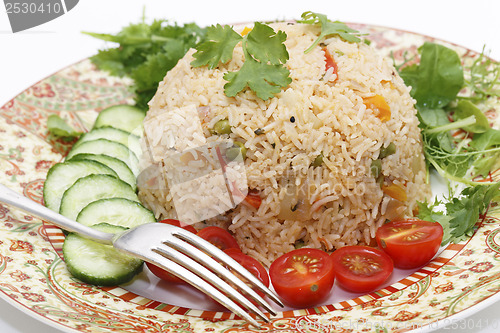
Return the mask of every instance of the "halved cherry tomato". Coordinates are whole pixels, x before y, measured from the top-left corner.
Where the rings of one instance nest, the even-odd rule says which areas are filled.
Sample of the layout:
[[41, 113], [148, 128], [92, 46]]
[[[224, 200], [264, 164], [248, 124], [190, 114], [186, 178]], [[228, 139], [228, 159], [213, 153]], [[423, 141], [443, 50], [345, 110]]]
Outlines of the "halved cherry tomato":
[[269, 277], [267, 271], [264, 267], [259, 261], [254, 258], [250, 256], [245, 254], [238, 249], [234, 248], [229, 248], [223, 251], [239, 263], [246, 269], [259, 279], [267, 288], [270, 284]]
[[[264, 267], [259, 261], [252, 257], [243, 253], [238, 249], [230, 248], [223, 251], [227, 254], [255, 276], [268, 288], [270, 283], [269, 278], [267, 271]], [[254, 290], [261, 296], [265, 296], [262, 292], [254, 288]], [[256, 305], [258, 304], [252, 299], [249, 300]], [[244, 281], [246, 280], [242, 278]]]
[[353, 292], [362, 293], [373, 291], [380, 287], [389, 278], [393, 271], [393, 263], [390, 257], [382, 251], [372, 247], [355, 245], [356, 246], [346, 246], [336, 250], [331, 255], [336, 276], [337, 282], [343, 289]]
[[335, 275], [332, 261], [329, 254], [321, 250], [309, 248], [300, 248], [289, 252], [276, 259], [271, 265], [269, 271], [272, 284], [275, 290], [280, 297], [291, 306], [299, 308], [304, 308], [317, 305], [328, 298], [332, 288], [335, 279]]
[[[146, 262], [148, 269], [155, 275], [159, 278], [166, 281], [174, 283], [186, 283], [185, 281], [175, 276], [163, 269], [159, 267], [148, 262]], [[175, 219], [165, 219], [158, 222], [159, 223], [163, 223], [172, 225], [180, 227], [188, 231], [192, 232], [196, 234], [197, 232], [195, 228], [191, 225], [185, 224]]]
[[148, 268], [154, 275], [163, 280], [173, 283], [186, 283], [185, 281], [177, 277], [165, 270], [159, 267], [148, 262], [146, 262], [146, 264]]
[[183, 223], [178, 220], [174, 219], [165, 219], [158, 222], [172, 225], [180, 227], [186, 230], [196, 234], [197, 232], [197, 231], [192, 225]]
[[225, 250], [231, 248], [235, 248], [241, 250], [235, 238], [226, 230], [216, 226], [210, 226], [202, 229], [198, 231], [197, 235], [204, 239], [208, 241], [220, 249]]
[[393, 221], [383, 225], [377, 230], [376, 239], [379, 247], [393, 259], [395, 267], [406, 269], [416, 268], [424, 265], [432, 259], [439, 249], [443, 236], [443, 229], [440, 223], [424, 221], [417, 219], [408, 219], [404, 220]]

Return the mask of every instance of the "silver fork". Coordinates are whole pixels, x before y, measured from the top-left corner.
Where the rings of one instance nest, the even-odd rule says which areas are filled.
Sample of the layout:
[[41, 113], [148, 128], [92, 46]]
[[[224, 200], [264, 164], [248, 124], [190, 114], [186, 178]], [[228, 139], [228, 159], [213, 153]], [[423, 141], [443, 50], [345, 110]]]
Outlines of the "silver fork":
[[[69, 219], [31, 200], [0, 184], [0, 201], [8, 204], [35, 215], [56, 225], [70, 232], [74, 232], [101, 243], [112, 245], [120, 251], [132, 256], [138, 257], [162, 268], [185, 281], [214, 299], [237, 315], [246, 320], [256, 327], [261, 325], [245, 309], [254, 314], [265, 322], [269, 322], [269, 318], [243, 294], [249, 296], [272, 315], [277, 315], [274, 310], [252, 287], [256, 288], [278, 305], [283, 307], [282, 303], [278, 297], [251, 273], [217, 247], [192, 233], [181, 228], [166, 224], [158, 223], [145, 224], [128, 230], [120, 234], [112, 234], [96, 230]], [[229, 270], [224, 267], [221, 262], [229, 267], [245, 279], [252, 286], [248, 285]], [[243, 293], [239, 292], [236, 288], [241, 289]]]

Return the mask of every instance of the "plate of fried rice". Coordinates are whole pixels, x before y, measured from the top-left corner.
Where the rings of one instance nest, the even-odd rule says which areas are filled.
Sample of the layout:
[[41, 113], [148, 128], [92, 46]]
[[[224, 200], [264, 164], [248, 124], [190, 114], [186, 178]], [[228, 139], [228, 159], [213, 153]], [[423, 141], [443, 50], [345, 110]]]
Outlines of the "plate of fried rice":
[[[428, 177], [415, 103], [394, 65], [412, 55], [418, 59], [418, 47], [426, 41], [442, 43], [453, 49], [467, 62], [477, 58], [478, 54], [462, 47], [409, 32], [362, 24], [348, 24], [361, 32], [368, 42], [352, 43], [336, 36], [326, 38], [310, 52], [303, 52], [317, 39], [320, 32], [317, 26], [286, 22], [270, 23], [273, 29], [285, 32], [289, 58], [286, 64], [291, 80], [289, 85], [271, 98], [262, 99], [249, 89], [229, 98], [224, 92], [225, 74], [242, 66], [246, 50], [236, 45], [231, 60], [214, 68], [192, 66], [195, 50], [190, 50], [161, 81], [144, 120], [138, 194], [142, 204], [153, 212], [157, 220], [176, 219], [187, 221], [197, 229], [213, 225], [225, 228], [234, 235], [243, 252], [255, 258], [267, 267], [279, 256], [300, 246], [332, 251], [347, 245], [373, 245], [376, 230], [388, 220], [414, 216], [418, 202], [431, 201], [444, 187], [439, 177]], [[414, 329], [431, 330], [441, 326], [447, 319], [469, 314], [484, 305], [498, 300], [500, 213], [495, 205], [478, 222], [478, 229], [471, 238], [444, 246], [433, 260], [417, 270], [395, 270], [390, 280], [380, 289], [367, 294], [350, 293], [335, 286], [331, 296], [325, 303], [306, 309], [287, 307], [258, 329], [239, 319], [206, 296], [186, 285], [169, 285], [145, 269], [129, 284], [112, 287], [100, 287], [86, 284], [72, 277], [66, 269], [62, 255], [63, 232], [49, 223], [1, 204], [2, 238], [0, 245], [1, 297], [36, 318], [65, 331], [108, 332], [400, 332]], [[42, 202], [42, 190], [47, 170], [63, 159], [73, 144], [47, 134], [47, 117], [53, 113], [65, 118], [72, 127], [84, 131], [89, 130], [99, 111], [111, 105], [133, 103], [129, 79], [110, 76], [85, 59], [38, 82], [0, 108], [0, 134], [3, 170], [0, 181], [35, 201]], [[207, 173], [200, 147], [219, 145], [221, 141], [237, 144], [244, 153], [220, 184], [221, 173]], [[498, 128], [498, 108], [492, 108], [487, 117]], [[335, 58], [337, 69], [325, 67], [325, 53]], [[260, 199], [257, 204], [243, 200], [249, 194]], [[236, 28], [240, 32], [252, 25], [242, 25]], [[498, 182], [499, 171], [489, 175]]]

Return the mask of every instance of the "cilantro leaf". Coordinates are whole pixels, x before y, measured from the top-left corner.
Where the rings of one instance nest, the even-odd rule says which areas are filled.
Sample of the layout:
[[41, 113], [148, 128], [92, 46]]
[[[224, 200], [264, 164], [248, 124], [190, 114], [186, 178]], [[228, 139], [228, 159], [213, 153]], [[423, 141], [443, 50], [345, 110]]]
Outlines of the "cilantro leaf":
[[360, 35], [358, 31], [348, 27], [346, 24], [338, 21], [330, 21], [326, 15], [308, 11], [301, 14], [302, 20], [297, 21], [300, 23], [311, 24], [321, 24], [321, 32], [319, 36], [315, 41], [305, 52], [306, 53], [310, 52], [323, 38], [334, 35], [337, 35], [346, 41], [351, 42], [360, 42], [361, 40], [357, 35]]
[[207, 29], [206, 41], [200, 44], [196, 47], [197, 51], [192, 55], [195, 59], [191, 64], [196, 67], [207, 65], [210, 70], [216, 67], [221, 63], [227, 63], [232, 57], [233, 50], [237, 43], [244, 38], [236, 32], [228, 25], [222, 26], [218, 23], [216, 26], [212, 26]]
[[258, 97], [264, 100], [271, 98], [276, 94], [280, 92], [282, 87], [286, 87], [291, 81], [288, 69], [282, 66], [263, 63], [250, 59], [246, 59], [245, 62], [239, 71], [233, 72], [229, 72], [224, 75], [224, 79], [228, 81], [224, 86], [226, 95], [229, 97], [234, 97], [247, 86], [256, 93]]
[[47, 126], [49, 133], [57, 137], [70, 141], [80, 136], [82, 133], [75, 130], [70, 126], [66, 122], [64, 119], [57, 115], [54, 114], [49, 116], [47, 122]]
[[289, 59], [289, 55], [284, 43], [286, 39], [287, 35], [282, 31], [275, 32], [270, 26], [257, 22], [256, 22], [253, 28], [249, 33], [247, 38], [246, 47], [247, 51], [253, 56], [253, 58], [264, 63], [270, 62], [273, 65], [277, 65], [284, 64]]
[[463, 236], [471, 236], [474, 231], [474, 227], [480, 216], [482, 214], [486, 211], [492, 199], [496, 196], [498, 196], [500, 182], [487, 186], [477, 186], [465, 188], [461, 193], [463, 197], [459, 198], [454, 198], [446, 204], [447, 214], [451, 217], [450, 221], [451, 235], [452, 239], [458, 240]]
[[230, 26], [214, 26], [207, 33], [207, 41], [196, 46], [197, 51], [194, 55], [195, 59], [191, 64], [196, 67], [206, 65], [210, 68], [214, 68], [220, 64], [231, 60], [234, 47], [241, 40], [245, 61], [238, 71], [225, 73], [223, 77], [227, 82], [224, 86], [226, 96], [233, 97], [248, 87], [260, 98], [264, 100], [271, 98], [291, 83], [290, 72], [284, 65], [289, 56], [285, 46], [286, 34], [281, 31], [276, 32], [268, 25], [256, 22], [253, 29], [245, 36], [238, 35]]
[[443, 228], [443, 234], [442, 245], [447, 244], [451, 238], [451, 234], [450, 223], [451, 217], [436, 209], [437, 206], [442, 203], [436, 199], [431, 205], [426, 202], [417, 202], [418, 210], [418, 218], [425, 221], [435, 222], [440, 223]]

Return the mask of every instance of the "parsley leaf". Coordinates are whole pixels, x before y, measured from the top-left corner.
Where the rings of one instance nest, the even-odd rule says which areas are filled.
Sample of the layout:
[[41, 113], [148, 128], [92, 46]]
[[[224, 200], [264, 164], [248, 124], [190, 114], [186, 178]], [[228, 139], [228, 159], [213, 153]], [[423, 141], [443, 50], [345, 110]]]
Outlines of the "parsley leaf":
[[337, 35], [346, 41], [351, 42], [359, 42], [362, 40], [358, 36], [360, 35], [358, 31], [348, 27], [347, 25], [341, 22], [337, 21], [330, 21], [326, 15], [308, 11], [301, 14], [302, 20], [297, 21], [300, 23], [311, 24], [321, 24], [321, 32], [319, 36], [315, 41], [305, 52], [306, 53], [310, 52], [323, 38], [334, 35]]
[[233, 50], [237, 43], [241, 41], [244, 38], [236, 32], [228, 25], [224, 26], [217, 24], [216, 26], [212, 26], [207, 29], [206, 41], [200, 44], [196, 47], [197, 51], [193, 56], [196, 60], [191, 63], [194, 67], [199, 67], [205, 65], [210, 69], [216, 68], [219, 64], [228, 62], [232, 57]]
[[239, 41], [241, 41], [245, 60], [239, 71], [224, 73], [224, 78], [227, 82], [224, 86], [227, 97], [234, 97], [248, 86], [260, 98], [264, 100], [271, 98], [291, 83], [289, 70], [284, 66], [289, 57], [284, 43], [287, 34], [281, 31], [276, 32], [268, 25], [256, 22], [252, 30], [245, 36], [238, 35], [231, 27], [218, 25], [210, 28], [207, 33], [207, 40], [196, 47], [197, 51], [193, 56], [195, 60], [190, 64], [197, 67], [206, 65], [210, 68], [215, 68], [221, 63], [225, 63], [231, 59], [234, 48]]

